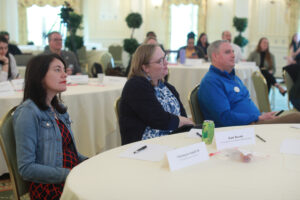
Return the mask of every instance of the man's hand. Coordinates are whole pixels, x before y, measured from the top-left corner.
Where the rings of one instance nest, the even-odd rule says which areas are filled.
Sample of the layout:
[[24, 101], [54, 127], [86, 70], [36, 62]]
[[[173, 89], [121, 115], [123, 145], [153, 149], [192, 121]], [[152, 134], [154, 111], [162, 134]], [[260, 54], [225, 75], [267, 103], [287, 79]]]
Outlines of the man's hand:
[[265, 113], [259, 116], [259, 120], [257, 121], [263, 121], [277, 118], [275, 115], [276, 112], [268, 112], [266, 113]]

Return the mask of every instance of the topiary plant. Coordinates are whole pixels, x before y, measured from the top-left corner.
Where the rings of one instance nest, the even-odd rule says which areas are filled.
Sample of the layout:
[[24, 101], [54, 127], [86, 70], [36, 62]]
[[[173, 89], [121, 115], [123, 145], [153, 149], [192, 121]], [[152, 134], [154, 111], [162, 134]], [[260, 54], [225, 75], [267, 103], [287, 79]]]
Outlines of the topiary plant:
[[138, 13], [130, 13], [125, 19], [127, 24], [129, 28], [132, 28], [131, 36], [130, 39], [124, 39], [123, 44], [124, 42], [124, 50], [130, 54], [131, 56], [135, 51], [136, 49], [139, 45], [136, 39], [132, 37], [135, 29], [140, 27], [143, 21], [141, 15]]
[[83, 45], [83, 38], [82, 36], [78, 36], [77, 37], [76, 32], [78, 29], [82, 29], [81, 25], [83, 16], [76, 13], [74, 11], [71, 7], [69, 3], [65, 1], [65, 5], [61, 8], [61, 12], [60, 14], [61, 18], [61, 22], [67, 26], [67, 30], [69, 34], [66, 38], [65, 42], [65, 46], [67, 47], [76, 54], [77, 49], [81, 48]]
[[80, 26], [82, 22], [82, 18], [83, 16], [78, 14], [74, 12], [71, 12], [69, 15], [69, 19], [67, 24], [67, 28], [69, 33], [69, 36], [67, 36], [65, 42], [65, 46], [69, 48], [71, 51], [75, 52], [83, 46], [83, 37], [81, 36], [76, 35], [76, 31], [79, 29], [82, 29], [82, 27]]
[[124, 39], [124, 50], [130, 54], [131, 55], [133, 54], [139, 45], [138, 41], [136, 39], [132, 38], [130, 39]]
[[242, 36], [242, 32], [244, 32], [247, 27], [248, 20], [246, 19], [248, 18], [242, 18], [234, 17], [233, 20], [233, 24], [235, 28], [236, 26], [236, 28], [239, 33], [239, 35], [234, 38], [234, 43], [238, 45], [242, 48], [248, 44], [248, 40], [244, 37]]

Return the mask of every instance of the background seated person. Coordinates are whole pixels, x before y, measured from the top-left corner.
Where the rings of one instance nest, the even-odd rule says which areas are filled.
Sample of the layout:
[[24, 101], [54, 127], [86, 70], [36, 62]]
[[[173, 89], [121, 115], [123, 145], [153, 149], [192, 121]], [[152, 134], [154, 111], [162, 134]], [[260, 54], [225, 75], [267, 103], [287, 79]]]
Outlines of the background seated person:
[[22, 54], [21, 50], [19, 49], [17, 45], [9, 43], [10, 38], [9, 33], [5, 31], [1, 31], [0, 33], [0, 37], [2, 36], [6, 38], [8, 42], [8, 52], [13, 55], [17, 55]]
[[76, 56], [73, 52], [69, 51], [62, 50], [62, 37], [60, 33], [58, 32], [52, 32], [48, 34], [48, 38], [49, 48], [44, 50], [44, 54], [50, 54], [54, 53], [61, 56], [65, 62], [66, 64], [66, 71], [68, 75], [81, 74], [81, 69], [78, 60]]
[[286, 90], [278, 84], [274, 76], [273, 75], [275, 69], [275, 60], [274, 56], [269, 50], [269, 44], [267, 38], [262, 38], [260, 39], [256, 48], [249, 56], [247, 60], [255, 62], [257, 66], [259, 66], [261, 72], [266, 80], [269, 92], [270, 90], [271, 85], [272, 85], [279, 89], [280, 93], [285, 96]]
[[185, 57], [188, 58], [192, 58], [196, 59], [201, 58], [205, 59], [205, 55], [204, 53], [199, 47], [195, 46], [195, 34], [193, 32], [189, 32], [187, 36], [187, 46], [185, 46], [181, 47], [178, 51], [177, 58], [177, 60], [180, 59], [180, 52], [181, 50], [185, 50]]
[[208, 60], [207, 51], [207, 49], [209, 45], [206, 33], [201, 33], [197, 42], [197, 47], [201, 49], [202, 49], [202, 52], [203, 50], [205, 56], [205, 60]]
[[300, 64], [293, 64], [283, 67], [283, 71], [284, 69], [290, 76], [293, 81], [293, 85], [290, 90], [289, 93], [289, 99], [295, 108], [299, 111], [300, 111]]
[[[155, 33], [156, 32], [150, 31], [148, 33], [147, 31], [146, 38], [150, 37], [154, 37], [157, 43], [158, 44], [159, 44], [159, 45], [163, 51], [165, 51], [163, 46], [164, 45], [158, 43], [157, 36]], [[145, 44], [145, 41], [144, 42]]]
[[215, 122], [216, 127], [243, 125], [255, 123], [259, 124], [274, 123], [300, 123], [300, 113], [294, 113], [278, 117], [275, 116], [275, 112], [270, 112], [263, 114], [261, 114], [256, 106], [251, 99], [248, 90], [239, 78], [235, 75], [234, 64], [235, 56], [231, 44], [226, 40], [220, 40], [212, 43], [208, 49], [208, 55], [212, 62], [209, 70], [201, 81], [200, 87], [198, 93], [199, 105], [205, 119], [212, 120]]
[[295, 33], [292, 38], [291, 42], [289, 46], [289, 53], [288, 60], [288, 64], [296, 64], [296, 63], [300, 64], [300, 41], [298, 41], [298, 33]]
[[232, 42], [232, 36], [230, 31], [226, 30], [224, 31], [223, 31], [221, 36], [222, 40], [226, 40], [229, 41], [234, 51], [235, 57], [235, 63], [237, 63], [243, 60], [242, 50], [241, 50], [240, 46], [237, 45]]
[[144, 139], [152, 138], [169, 134], [177, 128], [187, 124], [193, 124], [192, 120], [186, 117], [186, 113], [180, 100], [179, 95], [173, 86], [163, 80], [168, 72], [167, 62], [165, 56], [166, 55], [158, 45], [148, 44], [149, 45], [143, 44], [137, 48], [133, 56], [130, 74], [122, 92], [120, 103], [120, 113], [119, 120], [122, 144], [126, 144]]
[[0, 36], [0, 82], [1, 82], [17, 78], [18, 76], [18, 70], [14, 56], [8, 52], [8, 42], [6, 38]]
[[154, 45], [158, 44], [156, 37], [151, 36], [147, 36], [149, 37], [146, 37], [143, 43], [144, 44], [154, 44]]
[[87, 158], [77, 152], [75, 143], [71, 128], [71, 122], [66, 108], [61, 104], [60, 93], [66, 90], [66, 79], [65, 64], [61, 57], [55, 54], [48, 55], [40, 55], [32, 59], [27, 65], [25, 75], [25, 84], [23, 102], [18, 107], [14, 113], [13, 118], [13, 125], [16, 142], [17, 163], [19, 172], [23, 179], [30, 182], [29, 191], [31, 199], [59, 199], [63, 189], [65, 180], [71, 169]]

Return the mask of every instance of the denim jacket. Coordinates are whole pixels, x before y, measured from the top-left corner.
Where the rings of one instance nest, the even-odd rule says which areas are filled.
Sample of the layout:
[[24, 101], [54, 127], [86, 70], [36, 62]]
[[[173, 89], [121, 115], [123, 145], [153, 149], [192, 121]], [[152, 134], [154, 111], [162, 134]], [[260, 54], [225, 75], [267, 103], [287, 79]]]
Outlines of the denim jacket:
[[[16, 147], [18, 170], [24, 180], [40, 183], [61, 183], [65, 182], [66, 178], [71, 169], [63, 168], [63, 160], [62, 139], [60, 130], [55, 120], [54, 114], [50, 108], [44, 111], [39, 109], [35, 103], [32, 100], [28, 99], [19, 106], [14, 113], [13, 118], [13, 124], [16, 141]], [[77, 152], [73, 135], [71, 129], [71, 122], [68, 113], [62, 114], [56, 112], [56, 116], [63, 122], [70, 132], [74, 145], [76, 153]], [[79, 162], [81, 162], [87, 158], [77, 153], [79, 158]]]

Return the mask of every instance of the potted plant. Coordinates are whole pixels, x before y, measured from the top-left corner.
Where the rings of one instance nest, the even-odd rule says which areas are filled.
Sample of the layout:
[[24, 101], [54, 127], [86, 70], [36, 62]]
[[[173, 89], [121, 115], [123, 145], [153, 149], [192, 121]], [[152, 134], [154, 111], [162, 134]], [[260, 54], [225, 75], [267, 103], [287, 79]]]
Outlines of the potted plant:
[[234, 43], [238, 45], [242, 48], [248, 44], [248, 40], [244, 37], [242, 36], [242, 32], [244, 32], [247, 27], [248, 20], [246, 19], [248, 18], [242, 18], [234, 17], [233, 20], [233, 24], [235, 28], [236, 28], [239, 33], [239, 35], [234, 38]]
[[73, 10], [67, 2], [65, 2], [65, 6], [61, 9], [61, 14], [60, 14], [62, 21], [62, 23], [66, 24], [68, 33], [68, 35], [66, 38], [65, 42], [65, 46], [75, 53], [76, 53], [77, 49], [81, 49], [79, 48], [83, 47], [83, 37], [81, 36], [76, 35], [76, 33], [78, 29], [82, 29], [81, 25], [83, 16], [76, 13]]
[[134, 53], [136, 49], [139, 45], [137, 40], [134, 37], [133, 39], [133, 34], [135, 29], [140, 27], [142, 23], [142, 18], [140, 14], [138, 13], [130, 13], [126, 18], [126, 22], [129, 28], [132, 28], [131, 37], [127, 39], [124, 39], [124, 50], [130, 54], [130, 56]]

